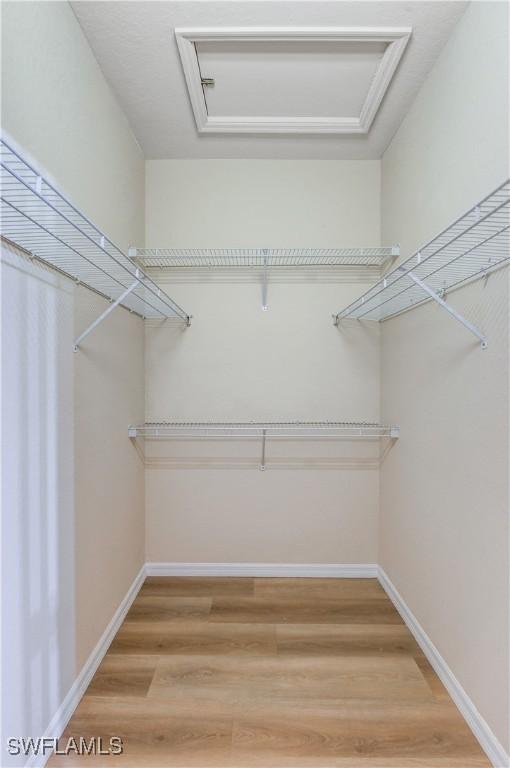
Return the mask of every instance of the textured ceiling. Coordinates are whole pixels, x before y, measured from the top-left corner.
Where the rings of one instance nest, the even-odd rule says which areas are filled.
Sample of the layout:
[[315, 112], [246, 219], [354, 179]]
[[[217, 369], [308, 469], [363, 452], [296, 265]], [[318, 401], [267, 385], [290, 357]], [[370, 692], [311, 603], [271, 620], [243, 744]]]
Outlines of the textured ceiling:
[[[192, 0], [168, 1], [79, 0], [71, 4], [103, 72], [127, 116], [134, 132], [148, 158], [336, 158], [341, 159], [378, 158], [383, 154], [458, 20], [468, 3], [447, 1], [412, 2], [329, 0], [265, 0], [247, 1], [241, 0], [196, 2]], [[413, 27], [412, 37], [368, 135], [349, 136], [343, 135], [296, 136], [292, 135], [204, 135], [197, 132], [174, 36], [175, 27], [236, 26], [368, 26]]]

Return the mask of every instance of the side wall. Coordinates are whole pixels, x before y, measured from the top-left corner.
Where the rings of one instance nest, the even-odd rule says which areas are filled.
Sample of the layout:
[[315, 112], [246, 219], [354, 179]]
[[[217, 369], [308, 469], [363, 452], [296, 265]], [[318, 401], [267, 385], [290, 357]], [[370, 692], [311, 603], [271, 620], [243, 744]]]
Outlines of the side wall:
[[[508, 463], [509, 459], [508, 396], [508, 272], [503, 270], [488, 279], [451, 293], [447, 300], [487, 333], [490, 348], [483, 352], [474, 337], [432, 303], [382, 324], [382, 418], [400, 424], [402, 437], [385, 462], [381, 474], [380, 563], [504, 748], [508, 751], [508, 692], [509, 646]], [[508, 142], [508, 6], [503, 3], [474, 3], [468, 8], [382, 160], [382, 210], [383, 242], [400, 241], [407, 256], [509, 177]]]
[[[67, 605], [65, 634], [55, 624], [50, 644], [42, 624], [25, 627], [25, 634], [38, 634], [44, 656], [58, 648], [58, 658], [41, 662], [58, 675], [59, 695], [65, 693], [94, 647], [144, 561], [144, 473], [142, 463], [126, 435], [128, 423], [143, 419], [143, 322], [120, 308], [88, 339], [80, 352], [68, 356], [68, 365], [74, 365], [74, 505], [70, 502], [65, 511], [75, 541], [72, 558], [60, 558], [57, 549], [51, 549], [53, 559], [44, 565], [65, 584], [75, 584], [73, 600]], [[126, 120], [105, 81], [69, 5], [63, 2], [2, 3], [2, 70], [3, 80], [2, 127], [19, 148], [56, 182], [63, 192], [122, 248], [143, 238], [144, 202], [144, 159]], [[10, 734], [39, 736], [55, 712], [56, 697], [43, 697], [36, 708], [34, 696], [24, 698], [25, 713]], [[64, 332], [67, 341], [104, 310], [106, 302], [85, 289], [73, 287], [74, 326]], [[50, 382], [59, 400], [73, 399], [73, 383], [59, 378]], [[26, 552], [21, 568], [27, 575], [27, 583], [34, 585], [45, 573], [31, 573], [39, 564]], [[22, 587], [11, 573], [4, 585], [21, 600], [36, 598], [20, 591]], [[70, 447], [56, 439], [50, 447], [57, 465]], [[49, 348], [59, 339], [62, 331], [50, 325], [44, 327]], [[10, 691], [30, 690], [31, 682], [19, 680]], [[24, 671], [34, 669], [29, 657], [22, 664]], [[37, 729], [26, 734], [26, 723], [37, 723]], [[55, 419], [64, 417], [58, 410], [47, 417]], [[41, 441], [50, 440], [51, 430], [41, 435]], [[69, 322], [69, 318], [59, 314], [59, 322]], [[33, 509], [35, 518], [44, 514]]]
[[73, 407], [73, 284], [33, 263], [15, 249], [2, 243], [1, 253], [2, 391], [2, 513], [1, 530], [2, 552], [2, 728], [1, 765], [24, 765], [24, 758], [7, 756], [5, 738], [43, 735], [53, 714], [58, 708], [75, 677], [75, 581], [73, 561], [75, 526], [74, 514]]
[[[196, 274], [172, 279], [172, 295], [195, 315], [190, 329], [146, 325], [146, 420], [275, 420], [379, 420], [379, 329], [338, 330], [332, 325], [331, 314], [363, 291], [362, 281], [375, 278], [357, 269], [347, 276], [314, 269], [306, 283], [299, 271], [271, 273], [267, 313], [261, 310], [260, 275], [229, 272], [202, 279]], [[260, 472], [260, 443], [223, 441], [146, 442], [147, 463], [146, 484], [147, 553], [148, 561], [319, 563], [375, 563], [377, 559], [378, 465], [375, 444], [324, 442], [270, 442], [267, 447], [268, 470]], [[213, 247], [356, 246], [379, 245], [379, 162], [232, 161], [151, 161], [147, 163], [147, 246]]]

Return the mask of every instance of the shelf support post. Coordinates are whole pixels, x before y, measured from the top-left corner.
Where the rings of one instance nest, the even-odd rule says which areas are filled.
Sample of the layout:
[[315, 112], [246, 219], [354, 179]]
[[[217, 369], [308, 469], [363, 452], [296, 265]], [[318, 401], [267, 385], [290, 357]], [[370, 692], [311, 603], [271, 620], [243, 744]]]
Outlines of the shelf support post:
[[[109, 307], [84, 331], [76, 338], [74, 345], [74, 351], [77, 352], [81, 343], [98, 325], [102, 323], [111, 312], [134, 290], [140, 285], [142, 279], [136, 279], [115, 301], [111, 303]], [[138, 269], [137, 271], [137, 278], [138, 276]]]
[[266, 429], [262, 429], [262, 452], [260, 470], [263, 471], [266, 469], [265, 463], [266, 447]]
[[488, 345], [487, 338], [469, 321], [454, 309], [432, 289], [411, 271], [407, 271], [402, 266], [398, 269], [407, 276], [445, 310], [479, 339], [482, 349], [486, 349]]
[[263, 262], [262, 290], [262, 310], [267, 311], [268, 307], [267, 303], [268, 281], [268, 262], [267, 249], [264, 249]]

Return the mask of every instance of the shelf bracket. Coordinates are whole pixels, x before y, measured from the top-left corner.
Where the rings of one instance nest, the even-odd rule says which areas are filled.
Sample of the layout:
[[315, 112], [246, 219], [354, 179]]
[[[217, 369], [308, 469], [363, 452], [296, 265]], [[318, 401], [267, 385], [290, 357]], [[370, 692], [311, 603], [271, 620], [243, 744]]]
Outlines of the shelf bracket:
[[112, 311], [134, 290], [142, 283], [137, 269], [137, 279], [113, 302], [110, 305], [88, 328], [77, 337], [74, 344], [74, 351], [77, 352], [81, 343], [97, 326], [101, 324]]
[[263, 263], [262, 286], [262, 310], [267, 312], [268, 308], [267, 300], [268, 286], [268, 250], [264, 248], [263, 255]]
[[482, 349], [486, 349], [488, 345], [487, 338], [469, 321], [454, 309], [432, 289], [411, 271], [406, 270], [402, 266], [398, 269], [407, 276], [445, 310], [479, 339]]
[[266, 469], [265, 461], [266, 451], [266, 429], [262, 429], [262, 452], [261, 459], [260, 470], [263, 471]]

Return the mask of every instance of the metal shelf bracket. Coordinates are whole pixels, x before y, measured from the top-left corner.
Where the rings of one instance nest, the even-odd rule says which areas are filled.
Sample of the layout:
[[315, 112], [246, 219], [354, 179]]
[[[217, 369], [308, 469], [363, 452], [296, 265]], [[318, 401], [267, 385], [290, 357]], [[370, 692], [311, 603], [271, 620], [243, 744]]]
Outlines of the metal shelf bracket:
[[425, 292], [437, 303], [466, 328], [479, 339], [482, 349], [486, 349], [488, 345], [487, 338], [469, 321], [454, 309], [442, 298], [412, 271], [408, 270], [401, 266], [398, 270], [408, 277]]
[[77, 352], [81, 343], [95, 328], [99, 326], [118, 305], [121, 304], [126, 297], [141, 284], [142, 278], [138, 270], [136, 272], [137, 279], [114, 301], [110, 305], [106, 310], [77, 337], [74, 343], [74, 352]]
[[263, 262], [262, 285], [262, 310], [267, 312], [268, 308], [267, 300], [268, 284], [268, 253], [267, 249], [264, 249], [263, 254]]
[[266, 429], [262, 429], [262, 451], [260, 469], [261, 471], [265, 471], [266, 467], [265, 465], [266, 445]]

